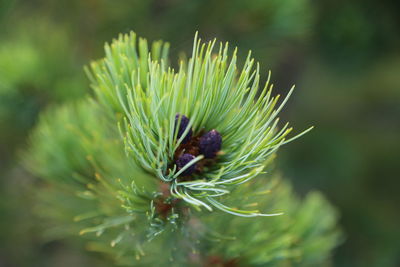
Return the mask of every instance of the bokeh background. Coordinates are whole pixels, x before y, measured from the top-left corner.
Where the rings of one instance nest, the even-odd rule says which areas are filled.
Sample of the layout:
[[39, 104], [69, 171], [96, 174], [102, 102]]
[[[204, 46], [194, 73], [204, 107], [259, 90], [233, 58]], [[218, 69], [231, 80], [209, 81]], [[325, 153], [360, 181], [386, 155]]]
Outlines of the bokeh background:
[[217, 38], [238, 47], [242, 60], [251, 49], [253, 55], [260, 63], [266, 79], [268, 70], [272, 70], [272, 78], [276, 93], [286, 94], [293, 83], [298, 88], [281, 116], [300, 131], [311, 125], [317, 126], [311, 133], [281, 150], [277, 162], [282, 173], [292, 180], [299, 195], [314, 189], [320, 189], [341, 213], [340, 223], [346, 237], [342, 245], [334, 251], [333, 266], [400, 266], [400, 166], [400, 2], [393, 0], [319, 0], [129, 0], [0, 0], [0, 266], [90, 266], [96, 259], [65, 243], [43, 243], [30, 214], [32, 204], [24, 192], [36, 182], [19, 165], [20, 152], [26, 147], [29, 131], [35, 124], [39, 113], [47, 107], [80, 98], [91, 92], [82, 67], [91, 60], [102, 57], [104, 42], [131, 30], [150, 40], [162, 39], [171, 42], [172, 58], [177, 58], [182, 50], [189, 54], [196, 29], [203, 39]]

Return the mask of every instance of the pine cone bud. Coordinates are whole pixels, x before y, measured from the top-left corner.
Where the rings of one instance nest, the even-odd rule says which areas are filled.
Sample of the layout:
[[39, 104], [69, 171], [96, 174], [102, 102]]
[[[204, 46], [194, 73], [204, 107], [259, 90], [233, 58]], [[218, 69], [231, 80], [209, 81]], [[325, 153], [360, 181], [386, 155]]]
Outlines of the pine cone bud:
[[199, 145], [200, 153], [204, 155], [206, 159], [207, 158], [213, 158], [215, 157], [217, 152], [221, 149], [222, 142], [222, 138], [218, 131], [214, 129], [205, 134], [200, 138]]
[[[179, 171], [181, 169], [185, 166], [191, 161], [196, 158], [195, 157], [195, 156], [187, 153], [180, 156], [179, 157], [176, 162], [176, 164], [178, 168]], [[194, 164], [189, 167], [183, 172], [182, 172], [180, 176], [185, 176], [190, 175], [194, 172], [196, 168], [196, 164]]]
[[[181, 120], [178, 131], [177, 139], [179, 139], [183, 134], [188, 126], [189, 122], [189, 118], [188, 118], [184, 115], [176, 114], [175, 119], [175, 124], [176, 126], [179, 122], [179, 118]], [[187, 143], [190, 139], [192, 135], [192, 129], [190, 129], [182, 141], [183, 144]], [[180, 118], [181, 116], [181, 119]]]

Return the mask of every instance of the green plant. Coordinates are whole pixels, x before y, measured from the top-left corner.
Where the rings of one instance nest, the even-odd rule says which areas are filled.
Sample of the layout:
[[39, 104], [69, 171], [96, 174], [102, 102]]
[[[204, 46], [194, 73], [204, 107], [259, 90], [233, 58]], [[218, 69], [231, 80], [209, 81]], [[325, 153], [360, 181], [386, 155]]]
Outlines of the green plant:
[[[170, 184], [171, 196], [184, 200], [195, 207], [204, 207], [212, 211], [212, 206], [230, 213], [245, 216], [255, 216], [264, 215], [256, 211], [234, 210], [220, 203], [216, 198], [229, 193], [229, 187], [246, 182], [260, 174], [264, 170], [266, 160], [282, 145], [298, 137], [305, 132], [288, 140], [284, 139], [291, 130], [287, 124], [281, 129], [277, 131], [277, 116], [287, 99], [276, 109], [279, 96], [271, 97], [271, 86], [267, 83], [260, 93], [259, 86], [259, 67], [253, 70], [254, 61], [249, 54], [241, 72], [236, 65], [236, 50], [230, 59], [227, 45], [220, 45], [218, 52], [214, 53], [215, 40], [205, 45], [195, 38], [192, 57], [186, 62], [180, 62], [179, 72], [167, 67], [166, 61], [168, 46], [160, 42], [153, 43], [150, 55], [145, 40], [139, 40], [139, 47], [136, 49], [136, 35], [132, 33], [116, 40], [110, 46], [106, 45], [106, 58], [91, 65], [93, 71], [90, 75], [96, 94], [105, 106], [113, 108], [113, 112], [122, 113], [119, 123], [129, 157], [145, 170], [151, 173], [162, 181]], [[205, 159], [205, 154], [193, 153], [196, 157], [180, 170], [173, 163], [178, 153], [193, 150], [192, 146], [184, 146], [183, 141], [192, 130], [194, 139], [215, 128], [222, 136], [222, 154], [215, 160], [186, 180], [179, 179], [180, 175], [189, 167]], [[180, 122], [176, 120], [177, 114], [184, 114], [190, 117], [181, 136], [177, 135]]]
[[[138, 47], [135, 33], [121, 36], [110, 45], [106, 45], [106, 57], [94, 63], [87, 70], [95, 92], [95, 98], [68, 105], [43, 115], [31, 139], [32, 145], [25, 158], [27, 167], [36, 175], [47, 180], [50, 186], [42, 186], [38, 191], [36, 211], [40, 218], [45, 219], [48, 239], [56, 239], [80, 234], [90, 250], [99, 251], [111, 256], [117, 263], [138, 266], [183, 265], [208, 266], [235, 264], [239, 266], [260, 266], [282, 264], [305, 265], [322, 263], [339, 240], [339, 232], [335, 229], [336, 213], [318, 193], [312, 193], [303, 201], [293, 197], [290, 186], [275, 174], [265, 174], [278, 148], [308, 131], [287, 139], [290, 129], [287, 124], [279, 130], [277, 116], [287, 98], [276, 108], [279, 97], [271, 97], [272, 86], [267, 85], [259, 91], [259, 68], [252, 70], [255, 61], [249, 55], [241, 72], [236, 65], [236, 50], [230, 58], [227, 45], [221, 44], [217, 53], [213, 53], [214, 41], [204, 44], [195, 38], [192, 57], [187, 61], [181, 61], [178, 72], [168, 66], [168, 45], [159, 41], [153, 43], [149, 50], [146, 40], [139, 38]], [[270, 218], [262, 216], [281, 215]]]

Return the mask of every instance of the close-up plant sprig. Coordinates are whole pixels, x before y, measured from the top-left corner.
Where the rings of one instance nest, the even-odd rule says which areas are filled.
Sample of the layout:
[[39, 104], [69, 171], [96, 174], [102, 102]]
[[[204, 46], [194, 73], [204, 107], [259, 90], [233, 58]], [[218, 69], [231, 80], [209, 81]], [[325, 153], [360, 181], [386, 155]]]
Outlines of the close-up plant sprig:
[[[193, 52], [188, 61], [181, 61], [177, 71], [168, 66], [168, 44], [156, 41], [149, 50], [146, 39], [138, 39], [132, 31], [105, 45], [106, 57], [91, 64], [86, 70], [94, 89], [95, 95], [74, 103], [51, 109], [42, 115], [30, 138], [31, 145], [24, 154], [25, 167], [35, 176], [44, 179], [45, 184], [38, 184], [34, 194], [36, 198], [34, 212], [38, 220], [42, 221], [46, 240], [70, 239], [78, 235], [88, 250], [99, 252], [111, 258], [115, 263], [130, 266], [158, 266], [169, 261], [171, 266], [211, 266], [215, 264], [238, 264], [238, 266], [283, 264], [298, 261], [305, 264], [326, 261], [330, 251], [340, 240], [340, 232], [335, 229], [336, 213], [317, 193], [311, 194], [304, 203], [292, 197], [290, 186], [282, 180], [272, 166], [278, 148], [308, 132], [311, 128], [288, 138], [292, 129], [286, 124], [280, 128], [278, 116], [293, 90], [280, 102], [278, 96], [273, 97], [270, 73], [265, 85], [260, 88], [260, 69], [249, 53], [242, 68], [237, 67], [236, 48], [231, 56], [227, 44], [221, 44], [215, 53], [216, 40], [204, 44], [195, 35]], [[258, 255], [234, 247], [239, 234]], [[316, 253], [306, 248], [314, 246], [314, 241], [324, 244]], [[162, 257], [154, 257], [155, 253], [163, 249], [166, 254]], [[292, 225], [295, 220], [303, 221], [302, 228]], [[260, 232], [258, 240], [250, 237], [256, 232]], [[314, 237], [309, 237], [309, 229], [313, 227]], [[280, 247], [279, 252], [274, 252], [274, 246]]]
[[29, 1], [1, 0], [0, 6], [0, 266], [46, 266], [69, 267], [152, 266], [191, 267], [398, 266], [400, 261], [400, 219], [398, 186], [399, 117], [400, 59], [398, 1], [388, 0], [376, 1], [354, 0], [345, 1], [279, 0], [203, 0], [199, 1], [157, 0], [120, 1], [92, 0], [37, 0]]
[[[106, 45], [106, 58], [91, 64], [90, 76], [96, 95], [104, 105], [111, 106], [119, 119], [120, 130], [125, 140], [125, 145], [130, 158], [145, 170], [152, 173], [162, 181], [170, 184], [171, 195], [188, 203], [197, 208], [203, 207], [210, 211], [215, 208], [240, 216], [266, 216], [278, 214], [266, 214], [256, 210], [247, 211], [228, 207], [219, 201], [220, 197], [228, 194], [233, 187], [246, 182], [263, 172], [266, 160], [283, 145], [307, 132], [311, 128], [291, 138], [286, 138], [292, 129], [286, 124], [279, 130], [277, 116], [292, 92], [292, 88], [284, 100], [278, 104], [279, 96], [272, 97], [272, 87], [269, 83], [270, 75], [265, 85], [261, 88], [259, 67], [249, 53], [242, 69], [237, 66], [237, 49], [230, 55], [228, 44], [220, 43], [219, 48], [215, 50], [216, 40], [204, 43], [195, 36], [192, 55], [188, 62], [181, 61], [178, 72], [167, 66], [167, 55], [168, 45], [159, 41], [154, 43], [149, 53], [147, 41], [141, 39], [137, 42], [135, 32], [126, 35], [122, 35], [110, 45]], [[203, 138], [213, 130], [217, 136], [217, 149], [211, 156], [199, 150], [199, 139]], [[182, 180], [180, 176], [190, 176]], [[213, 141], [207, 146], [213, 146]]]

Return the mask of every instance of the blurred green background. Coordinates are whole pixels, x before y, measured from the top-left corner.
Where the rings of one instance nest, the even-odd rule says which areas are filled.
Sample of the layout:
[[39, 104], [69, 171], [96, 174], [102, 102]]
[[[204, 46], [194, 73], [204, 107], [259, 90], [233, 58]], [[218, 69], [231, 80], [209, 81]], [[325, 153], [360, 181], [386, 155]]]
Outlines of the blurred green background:
[[217, 38], [238, 47], [242, 60], [250, 49], [260, 63], [266, 79], [268, 70], [272, 70], [272, 80], [275, 85], [275, 92], [285, 94], [294, 82], [298, 88], [281, 116], [300, 131], [311, 125], [317, 126], [312, 132], [279, 152], [278, 164], [283, 173], [292, 180], [298, 192], [302, 195], [312, 189], [320, 189], [341, 212], [341, 224], [347, 239], [335, 252], [333, 261], [335, 266], [400, 266], [400, 195], [399, 191], [400, 183], [400, 2], [393, 0], [372, 1], [366, 0], [329, 1], [295, 0], [101, 0], [29, 0], [24, 1], [0, 0], [0, 266], [86, 266], [97, 259], [90, 259], [79, 250], [62, 243], [42, 245], [29, 212], [32, 206], [24, 191], [35, 183], [19, 165], [19, 153], [27, 146], [27, 135], [36, 122], [38, 113], [49, 106], [80, 98], [91, 93], [82, 67], [91, 60], [102, 57], [104, 42], [131, 30], [150, 40], [162, 39], [170, 42], [172, 58], [179, 56], [180, 50], [189, 53], [195, 31], [204, 39]]

